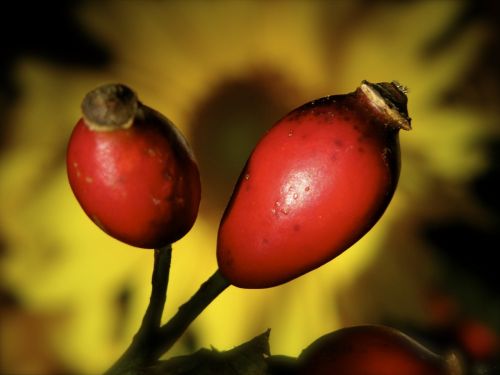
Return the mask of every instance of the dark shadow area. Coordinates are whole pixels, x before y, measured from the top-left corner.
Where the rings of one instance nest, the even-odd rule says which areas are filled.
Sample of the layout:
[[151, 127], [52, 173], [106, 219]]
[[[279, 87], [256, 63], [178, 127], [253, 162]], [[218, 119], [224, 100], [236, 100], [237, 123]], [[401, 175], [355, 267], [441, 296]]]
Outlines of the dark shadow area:
[[191, 131], [191, 142], [200, 167], [203, 190], [202, 209], [205, 213], [218, 220], [230, 197], [232, 190], [243, 167], [254, 146], [265, 132], [269, 128], [291, 109], [295, 89], [276, 72], [262, 69], [248, 72], [248, 74], [237, 77], [229, 77], [217, 84], [206, 98], [196, 106], [189, 127]]
[[480, 29], [485, 33], [479, 53], [473, 57], [472, 63], [460, 80], [445, 93], [442, 98], [442, 105], [465, 105], [482, 110], [498, 111], [498, 101], [500, 97], [500, 72], [498, 68], [500, 64], [500, 3], [493, 0], [468, 0], [461, 13], [444, 29], [442, 33], [432, 40], [428, 44], [423, 50], [422, 57], [426, 59], [432, 59], [446, 53], [449, 47], [456, 43], [472, 29]]
[[[20, 57], [32, 57], [49, 61], [51, 63], [71, 67], [98, 69], [104, 68], [111, 61], [112, 57], [107, 47], [84, 30], [77, 16], [82, 1], [74, 1], [52, 2], [40, 2], [8, 1], [3, 4], [0, 19], [0, 43], [1, 47], [0, 70], [0, 117], [8, 120], [8, 109], [21, 93], [12, 75], [15, 64]], [[9, 123], [4, 121], [0, 126], [0, 152], [7, 141]]]

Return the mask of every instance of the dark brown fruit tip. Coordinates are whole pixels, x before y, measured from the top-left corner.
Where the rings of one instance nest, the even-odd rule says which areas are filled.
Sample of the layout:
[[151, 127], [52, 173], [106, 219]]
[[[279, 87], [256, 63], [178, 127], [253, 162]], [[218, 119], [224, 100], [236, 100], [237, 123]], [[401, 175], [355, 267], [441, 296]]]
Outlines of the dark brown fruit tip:
[[371, 106], [383, 117], [386, 124], [397, 129], [411, 130], [411, 120], [408, 115], [407, 106], [407, 88], [395, 81], [391, 82], [371, 83], [365, 80], [361, 84], [360, 89], [361, 93], [365, 96]]
[[139, 103], [136, 94], [128, 86], [121, 84], [107, 84], [98, 87], [87, 94], [84, 98], [81, 106], [85, 122], [91, 130], [102, 131], [107, 131], [117, 129], [125, 129], [131, 126], [137, 111]]

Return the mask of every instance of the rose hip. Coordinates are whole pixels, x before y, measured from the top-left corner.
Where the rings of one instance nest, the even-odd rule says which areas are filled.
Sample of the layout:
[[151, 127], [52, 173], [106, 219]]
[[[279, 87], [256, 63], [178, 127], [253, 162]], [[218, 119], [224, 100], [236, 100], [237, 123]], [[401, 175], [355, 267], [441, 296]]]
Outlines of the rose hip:
[[197, 165], [192, 152], [184, 137], [169, 120], [156, 111], [140, 103], [132, 89], [120, 84], [100, 86], [86, 95], [82, 104], [83, 116], [76, 125], [71, 136], [67, 151], [67, 173], [72, 190], [84, 211], [100, 228], [113, 237], [130, 245], [145, 248], [156, 248], [167, 245], [180, 239], [191, 229], [197, 216], [200, 198], [200, 179]]
[[337, 256], [356, 242], [377, 222], [390, 202], [398, 182], [400, 167], [399, 129], [411, 129], [406, 105], [407, 101], [404, 88], [395, 83], [374, 84], [364, 81], [358, 89], [350, 94], [325, 97], [308, 103], [292, 111], [274, 125], [256, 145], [241, 175], [221, 221], [218, 234], [217, 257], [220, 271], [233, 285], [249, 288], [273, 287], [291, 280], [322, 265]]
[[318, 339], [302, 352], [299, 358], [299, 366], [298, 375], [441, 375], [462, 375], [462, 369], [457, 357], [452, 353], [444, 357], [434, 353], [403, 333], [393, 328], [374, 325], [365, 325], [343, 328], [328, 334]]

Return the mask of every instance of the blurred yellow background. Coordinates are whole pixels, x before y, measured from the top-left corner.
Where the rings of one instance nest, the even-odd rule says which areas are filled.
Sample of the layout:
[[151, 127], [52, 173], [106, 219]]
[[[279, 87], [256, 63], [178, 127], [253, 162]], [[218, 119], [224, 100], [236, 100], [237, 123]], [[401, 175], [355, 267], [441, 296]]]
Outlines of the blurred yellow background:
[[402, 166], [400, 185], [388, 210], [376, 227], [350, 250], [323, 267], [285, 285], [265, 290], [228, 289], [200, 316], [168, 356], [188, 353], [200, 347], [231, 348], [271, 327], [271, 353], [295, 356], [318, 336], [345, 325], [393, 321], [416, 327], [428, 327], [434, 323], [428, 296], [444, 287], [468, 314], [475, 315], [498, 332], [499, 288], [489, 289], [491, 279], [477, 278], [473, 262], [491, 264], [480, 249], [467, 248], [466, 264], [449, 262], [450, 254], [438, 239], [442, 223], [457, 220], [498, 238], [498, 202], [482, 200], [473, 183], [491, 171], [492, 153], [487, 142], [499, 138], [498, 75], [488, 79], [482, 53], [498, 39], [490, 16], [497, 8], [489, 2], [443, 1], [80, 1], [70, 5], [35, 5], [30, 11], [13, 5], [10, 24], [29, 29], [5, 29], [7, 59], [3, 65], [0, 110], [3, 117], [0, 133], [0, 279], [1, 285], [0, 374], [96, 374], [107, 368], [129, 343], [140, 322], [149, 298], [153, 252], [132, 248], [108, 237], [86, 217], [71, 193], [66, 177], [64, 158], [67, 139], [80, 114], [79, 105], [85, 93], [104, 82], [122, 82], [136, 90], [142, 102], [164, 113], [184, 132], [199, 159], [203, 186], [201, 211], [194, 229], [174, 246], [171, 276], [164, 319], [168, 318], [216, 268], [215, 245], [218, 222], [235, 181], [253, 145], [267, 128], [296, 106], [321, 96], [351, 92], [365, 79], [376, 82], [396, 80], [409, 87], [409, 111], [415, 129], [401, 134]]

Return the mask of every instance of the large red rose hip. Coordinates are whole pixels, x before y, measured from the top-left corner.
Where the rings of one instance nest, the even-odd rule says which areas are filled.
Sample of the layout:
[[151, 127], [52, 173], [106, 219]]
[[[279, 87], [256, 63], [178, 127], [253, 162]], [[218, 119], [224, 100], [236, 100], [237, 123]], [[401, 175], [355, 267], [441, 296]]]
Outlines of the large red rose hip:
[[200, 198], [200, 181], [198, 168], [190, 148], [182, 135], [170, 121], [157, 112], [139, 102], [134, 92], [124, 85], [106, 85], [89, 92], [82, 103], [83, 115], [74, 128], [67, 150], [67, 173], [72, 190], [86, 214], [102, 229], [110, 235], [130, 245], [145, 248], [158, 248], [169, 244], [181, 238], [191, 229], [197, 216]]
[[257, 144], [242, 173], [221, 221], [218, 234], [217, 257], [220, 271], [233, 285], [249, 288], [271, 287], [284, 283], [320, 266], [340, 254], [364, 235], [378, 220], [391, 200], [397, 184], [400, 168], [400, 156], [398, 133], [400, 129], [411, 129], [406, 107], [407, 100], [404, 90], [396, 83], [371, 84], [365, 81], [355, 92], [344, 95], [331, 96], [310, 102], [292, 111], [272, 127]]

